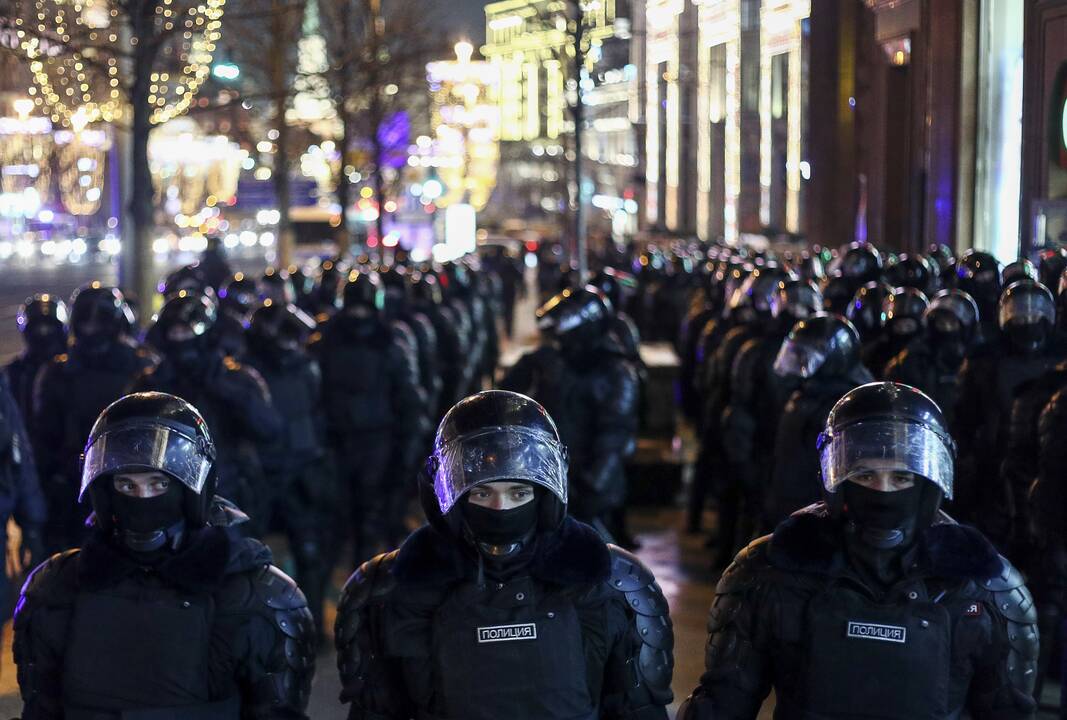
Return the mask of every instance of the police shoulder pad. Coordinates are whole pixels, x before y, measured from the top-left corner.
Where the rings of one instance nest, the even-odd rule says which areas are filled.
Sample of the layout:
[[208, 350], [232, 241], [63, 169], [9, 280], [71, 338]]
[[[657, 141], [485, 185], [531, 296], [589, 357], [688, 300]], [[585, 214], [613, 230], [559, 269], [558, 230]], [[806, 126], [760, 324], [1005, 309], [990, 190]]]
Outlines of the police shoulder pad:
[[722, 574], [716, 588], [717, 594], [729, 594], [742, 593], [756, 582], [759, 571], [768, 565], [767, 555], [772, 535], [768, 535], [755, 540], [737, 554], [733, 562]]
[[1001, 556], [1002, 569], [998, 575], [979, 581], [981, 586], [992, 593], [998, 611], [1008, 620], [1016, 623], [1031, 624], [1036, 623], [1037, 619], [1036, 609], [1031, 595], [1025, 584], [1022, 574], [1005, 558]]
[[289, 576], [273, 565], [266, 565], [255, 575], [254, 582], [255, 593], [261, 602], [273, 610], [293, 610], [307, 607], [307, 602], [305, 596], [295, 582]]
[[77, 559], [80, 552], [78, 549], [71, 549], [53, 556], [36, 567], [26, 579], [21, 592], [22, 598], [16, 608], [16, 615], [23, 610], [26, 600], [37, 605], [55, 606], [72, 604], [77, 588]]
[[651, 570], [633, 554], [614, 545], [608, 545], [611, 561], [611, 574], [608, 581], [610, 587], [623, 595], [626, 605], [633, 616], [637, 637], [642, 641], [635, 662], [639, 678], [658, 702], [669, 703], [673, 697], [670, 687], [673, 670], [673, 653], [674, 639], [668, 604]]

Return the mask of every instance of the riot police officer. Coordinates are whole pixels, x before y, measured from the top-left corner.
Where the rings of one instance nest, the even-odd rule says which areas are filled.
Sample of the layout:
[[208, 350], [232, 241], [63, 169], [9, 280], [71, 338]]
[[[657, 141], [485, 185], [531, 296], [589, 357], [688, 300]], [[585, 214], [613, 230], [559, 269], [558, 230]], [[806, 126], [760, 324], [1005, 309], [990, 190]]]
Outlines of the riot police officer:
[[1033, 603], [1020, 574], [975, 529], [958, 525], [938, 509], [943, 499], [952, 497], [954, 445], [938, 407], [917, 389], [893, 383], [872, 383], [848, 392], [831, 411], [818, 445], [825, 502], [799, 512], [742, 552], [720, 580], [710, 616], [705, 675], [677, 716], [682, 720], [754, 720], [768, 691], [776, 691], [778, 718], [864, 717], [881, 719], [957, 718], [966, 710], [975, 718], [1032, 718], [1035, 706], [1031, 696], [1039, 640]]
[[239, 503], [257, 519], [264, 515], [265, 490], [259, 486], [264, 482], [260, 452], [263, 446], [276, 440], [282, 434], [284, 420], [272, 405], [268, 388], [258, 372], [227, 355], [219, 340], [217, 304], [207, 296], [180, 293], [165, 304], [148, 334], [164, 358], [159, 365], [142, 374], [133, 385], [133, 390], [171, 393], [194, 403], [208, 420], [213, 431], [218, 453], [216, 467], [220, 492]]
[[970, 249], [963, 254], [957, 262], [955, 272], [955, 287], [968, 293], [975, 301], [979, 307], [980, 330], [976, 344], [983, 345], [995, 342], [999, 333], [997, 318], [999, 298], [1003, 287], [1000, 266], [996, 258], [986, 252]]
[[66, 350], [67, 340], [68, 311], [65, 303], [53, 294], [37, 294], [27, 299], [18, 311], [16, 322], [25, 347], [23, 352], [6, 367], [10, 389], [26, 422], [32, 418], [32, 402], [34, 381], [41, 367]]
[[912, 287], [897, 287], [883, 299], [880, 316], [880, 329], [877, 335], [869, 341], [865, 341], [862, 354], [864, 364], [878, 377], [882, 377], [889, 362], [906, 347], [911, 340], [922, 333], [925, 313], [929, 305], [927, 297], [920, 291]]
[[774, 372], [784, 378], [792, 378], [800, 384], [790, 397], [778, 421], [773, 456], [774, 468], [772, 473], [765, 523], [772, 527], [795, 511], [817, 500], [819, 496], [818, 473], [818, 458], [814, 447], [833, 404], [852, 388], [874, 379], [861, 361], [859, 336], [854, 327], [842, 316], [820, 314], [797, 322], [783, 343], [774, 364]]
[[546, 407], [558, 423], [563, 441], [570, 453], [570, 479], [578, 500], [574, 507], [576, 517], [592, 524], [607, 535], [612, 534], [612, 519], [625, 503], [626, 491], [625, 460], [634, 450], [636, 443], [639, 383], [636, 368], [626, 359], [624, 351], [609, 330], [612, 311], [605, 297], [593, 287], [587, 287], [560, 293], [537, 311], [544, 342], [538, 349], [523, 356], [500, 382], [501, 389], [527, 394]]
[[134, 323], [132, 313], [119, 289], [95, 282], [78, 289], [71, 299], [70, 338], [67, 352], [54, 358], [40, 369], [35, 384], [32, 419], [29, 425], [40, 463], [38, 470], [49, 511], [45, 542], [48, 550], [54, 552], [78, 545], [84, 532], [85, 513], [76, 503], [79, 462], [85, 439], [101, 411], [124, 394], [139, 375], [156, 364], [157, 359], [128, 336], [127, 329]]
[[781, 376], [774, 372], [774, 364], [783, 342], [796, 323], [818, 313], [822, 305], [822, 298], [816, 286], [810, 282], [799, 280], [783, 280], [771, 301], [771, 320], [763, 333], [746, 341], [738, 353], [732, 368], [730, 400], [722, 419], [724, 455], [728, 464], [727, 475], [743, 489], [745, 512], [738, 521], [736, 534], [720, 544], [720, 554], [730, 553], [729, 557], [719, 557], [714, 564], [724, 568], [736, 551], [754, 537], [753, 533], [762, 521], [764, 500], [773, 467], [773, 457], [765, 449], [774, 447], [780, 417], [791, 394], [799, 385], [799, 378]]
[[[999, 473], [1007, 453], [1013, 406], [1030, 385], [1065, 357], [1064, 347], [1054, 332], [1056, 318], [1055, 303], [1049, 289], [1031, 280], [1024, 280], [1007, 287], [1000, 300], [997, 314], [999, 329], [996, 341], [976, 350], [961, 366], [954, 433], [960, 444], [960, 491], [956, 506], [957, 513], [971, 519], [996, 542], [1006, 547], [1014, 531], [1010, 521], [1013, 514], [1003, 512], [1012, 505], [1011, 487]], [[1043, 402], [1028, 403], [1033, 410], [1043, 406]]]
[[415, 466], [412, 458], [419, 452], [422, 434], [420, 424], [425, 417], [425, 397], [419, 385], [417, 371], [409, 349], [402, 345], [383, 315], [384, 290], [376, 273], [358, 272], [351, 275], [343, 293], [343, 309], [328, 321], [310, 347], [322, 370], [327, 431], [337, 451], [339, 465], [346, 470], [342, 480], [348, 493], [355, 561], [362, 562], [401, 531], [399, 518], [390, 515], [397, 494], [404, 495], [404, 485], [414, 479], [402, 476], [401, 470]]
[[666, 603], [651, 572], [635, 556], [605, 543], [592, 529], [568, 517], [568, 459], [551, 416], [532, 399], [512, 392], [486, 391], [466, 399], [450, 410], [441, 424], [419, 491], [429, 524], [412, 534], [398, 550], [366, 562], [348, 581], [339, 606], [336, 633], [343, 702], [351, 703], [349, 720], [416, 717], [473, 720], [594, 720], [598, 718], [664, 719], [671, 698], [673, 636]]
[[942, 410], [947, 421], [952, 425], [955, 407], [957, 403], [958, 375], [963, 362], [973, 346], [978, 330], [979, 317], [977, 305], [969, 295], [961, 290], [952, 289], [939, 292], [934, 298], [926, 312], [923, 333], [914, 339], [886, 366], [885, 379], [915, 387], [931, 397]]
[[285, 421], [282, 430], [273, 442], [261, 444], [259, 452], [265, 478], [259, 485], [261, 517], [253, 518], [261, 536], [273, 527], [282, 527], [288, 538], [296, 579], [306, 595], [320, 638], [324, 637], [322, 618], [325, 591], [331, 568], [329, 545], [333, 540], [333, 523], [337, 501], [334, 473], [327, 459], [325, 420], [321, 400], [321, 371], [317, 362], [306, 350], [306, 344], [315, 327], [313, 319], [294, 305], [277, 304], [268, 299], [263, 306], [253, 312], [247, 333], [246, 365], [257, 371], [267, 385], [272, 405]]
[[216, 720], [304, 718], [314, 667], [313, 623], [300, 589], [272, 563], [271, 551], [253, 539], [231, 540], [224, 527], [247, 518], [237, 508], [215, 497], [215, 448], [204, 418], [188, 403], [172, 395], [145, 393], [125, 397], [105, 409], [89, 434], [82, 471], [80, 496], [90, 500], [94, 510], [92, 531], [83, 548], [56, 555], [35, 570], [24, 587], [15, 620], [14, 653], [26, 720], [118, 720], [131, 717]]
[[[21, 532], [20, 566], [28, 556], [30, 567], [44, 559], [43, 530], [47, 515], [47, 507], [38, 480], [35, 460], [21, 414], [4, 374], [0, 373], [0, 557], [7, 558], [8, 539], [7, 526], [9, 519], [14, 519]], [[14, 599], [8, 574], [0, 569], [0, 612], [9, 617]]]

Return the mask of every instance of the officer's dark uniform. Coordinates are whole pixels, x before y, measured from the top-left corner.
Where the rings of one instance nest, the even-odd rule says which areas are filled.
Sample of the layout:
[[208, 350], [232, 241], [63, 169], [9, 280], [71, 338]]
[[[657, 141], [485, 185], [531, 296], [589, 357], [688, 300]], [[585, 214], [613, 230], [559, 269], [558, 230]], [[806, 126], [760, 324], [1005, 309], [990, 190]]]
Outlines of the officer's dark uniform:
[[[23, 720], [121, 720], [125, 718], [176, 720], [302, 719], [307, 704], [314, 667], [313, 623], [299, 588], [271, 563], [270, 550], [254, 540], [230, 540], [223, 526], [246, 518], [233, 506], [214, 497], [214, 448], [206, 425], [196, 409], [174, 396], [152, 393], [129, 396], [109, 407], [94, 427], [86, 450], [82, 492], [92, 497], [95, 527], [84, 547], [56, 555], [35, 570], [25, 585], [15, 618], [14, 654], [24, 704]], [[111, 485], [115, 473], [162, 472], [171, 482], [162, 495], [148, 498], [125, 496]]]
[[779, 419], [792, 392], [798, 388], [799, 378], [779, 376], [772, 369], [781, 346], [796, 322], [819, 312], [823, 300], [817, 288], [808, 281], [788, 280], [780, 283], [777, 293], [771, 299], [772, 320], [761, 334], [746, 341], [739, 351], [732, 367], [730, 400], [722, 418], [724, 456], [729, 464], [728, 475], [741, 485], [745, 501], [745, 513], [739, 521], [735, 538], [724, 538], [741, 545], [730, 548], [726, 542], [720, 545], [722, 552], [730, 552], [730, 557], [723, 558], [726, 562], [753, 537], [754, 526], [762, 522], [763, 504], [773, 469], [773, 457], [765, 449], [775, 445]]
[[[820, 444], [827, 501], [796, 514], [742, 552], [720, 580], [710, 616], [705, 675], [678, 715], [681, 720], [753, 720], [771, 689], [775, 690], [777, 719], [868, 718], [883, 720], [960, 717], [965, 710], [976, 719], [1032, 718], [1035, 707], [1032, 697], [1038, 642], [1034, 606], [1021, 576], [975, 529], [958, 525], [937, 509], [942, 497], [952, 494], [953, 445], [936, 405], [912, 387], [879, 382], [853, 390], [835, 406]], [[909, 485], [888, 493], [852, 481], [868, 462], [881, 462], [877, 470], [907, 479]]]
[[357, 273], [348, 281], [344, 293], [344, 310], [331, 318], [311, 345], [312, 354], [318, 359], [323, 374], [323, 397], [329, 434], [336, 447], [350, 499], [350, 519], [357, 562], [364, 560], [396, 530], [397, 519], [390, 516], [394, 495], [404, 492], [404, 484], [413, 480], [389, 471], [393, 468], [413, 467], [411, 458], [419, 449], [421, 419], [425, 417], [425, 399], [418, 382], [417, 370], [407, 349], [398, 340], [393, 330], [383, 317], [384, 291], [374, 273]]
[[86, 513], [76, 502], [79, 461], [86, 439], [97, 416], [112, 402], [124, 395], [137, 377], [147, 369], [155, 366], [157, 359], [127, 336], [125, 331], [133, 322], [133, 315], [119, 290], [93, 283], [76, 291], [71, 302], [70, 343], [67, 351], [42, 367], [35, 382], [33, 416], [29, 426], [39, 462], [38, 473], [50, 509], [45, 540], [48, 551], [54, 552], [78, 545], [84, 532]]
[[[13, 518], [21, 530], [21, 546], [24, 555], [28, 553], [33, 563], [40, 562], [44, 555], [43, 530], [47, 516], [46, 502], [40, 487], [32, 447], [17, 404], [4, 375], [0, 372], [0, 557], [6, 557], [8, 539], [6, 529], [8, 519]], [[10, 614], [14, 600], [7, 573], [0, 571], [0, 610]]]
[[542, 347], [522, 357], [499, 384], [502, 389], [528, 394], [547, 408], [558, 424], [562, 438], [570, 453], [570, 478], [576, 501], [574, 516], [608, 530], [613, 512], [624, 505], [626, 494], [625, 459], [634, 449], [636, 442], [639, 383], [636, 369], [608, 330], [612, 310], [602, 293], [591, 287], [564, 291], [538, 310], [539, 324], [547, 342]]
[[[1051, 292], [1031, 280], [1023, 280], [1005, 289], [998, 311], [998, 335], [994, 342], [985, 344], [966, 359], [960, 371], [958, 401], [955, 416], [954, 437], [959, 438], [961, 466], [956, 513], [971, 519], [996, 542], [1007, 546], [1012, 534], [1011, 514], [1003, 511], [1012, 504], [1011, 488], [1000, 475], [1001, 465], [1006, 456], [1014, 405], [1034, 382], [1067, 356], [1062, 343], [1054, 334], [1055, 308]], [[1035, 416], [1043, 403], [1027, 402], [1028, 415]], [[1033, 428], [1033, 422], [1026, 423], [1018, 414], [1017, 423]]]
[[220, 491], [246, 509], [257, 519], [265, 514], [268, 495], [262, 488], [264, 475], [260, 452], [263, 445], [273, 442], [282, 435], [285, 420], [272, 405], [269, 390], [258, 372], [227, 355], [219, 343], [217, 304], [208, 297], [181, 293], [165, 303], [148, 335], [164, 358], [158, 366], [144, 372], [133, 384], [133, 390], [164, 392], [177, 395], [197, 405], [212, 427], [218, 453], [216, 469]]
[[[349, 720], [421, 718], [440, 720], [594, 720], [598, 718], [665, 719], [671, 693], [673, 635], [667, 605], [651, 572], [633, 555], [604, 543], [590, 527], [566, 517], [567, 475], [565, 454], [551, 419], [537, 403], [515, 393], [491, 391], [469, 397], [450, 411], [439, 428], [428, 475], [419, 488], [430, 524], [413, 534], [399, 550], [366, 562], [348, 581], [339, 607], [336, 633], [343, 702], [352, 703]], [[474, 507], [467, 500], [473, 488], [499, 479], [533, 486], [535, 499], [508, 511]], [[508, 518], [523, 517], [521, 526]]]
[[1003, 287], [1000, 266], [995, 257], [988, 253], [972, 249], [966, 251], [957, 262], [954, 275], [955, 287], [968, 293], [975, 300], [979, 309], [980, 327], [976, 343], [980, 345], [995, 343], [999, 335], [999, 327], [997, 319], [999, 298]]
[[906, 347], [911, 340], [922, 333], [925, 314], [930, 302], [922, 292], [912, 287], [897, 287], [884, 298], [881, 307], [879, 332], [869, 340], [865, 339], [862, 354], [863, 363], [879, 378], [884, 377], [884, 372], [890, 361]]
[[848, 321], [840, 316], [820, 314], [797, 323], [782, 346], [773, 368], [779, 376], [800, 378], [802, 384], [790, 397], [779, 420], [773, 453], [774, 465], [766, 508], [768, 526], [772, 527], [795, 511], [819, 500], [818, 458], [815, 448], [816, 441], [834, 404], [851, 389], [873, 379], [859, 359], [860, 347], [858, 334]]
[[958, 375], [963, 362], [973, 346], [978, 330], [978, 309], [973, 299], [964, 291], [953, 289], [940, 291], [934, 298], [925, 315], [925, 327], [923, 333], [915, 339], [886, 366], [884, 379], [916, 387], [934, 400], [942, 410], [949, 424], [953, 424], [955, 407], [957, 403]]
[[260, 447], [260, 456], [266, 480], [259, 485], [259, 493], [266, 496], [259, 504], [264, 517], [254, 518], [262, 534], [277, 526], [285, 530], [294, 562], [296, 580], [302, 588], [321, 634], [324, 597], [334, 555], [328, 547], [334, 538], [333, 520], [336, 515], [337, 491], [331, 463], [327, 462], [325, 418], [321, 401], [321, 372], [317, 362], [306, 352], [305, 345], [314, 329], [314, 321], [296, 306], [270, 303], [253, 312], [247, 334], [246, 364], [257, 371], [268, 387], [273, 407], [284, 420], [283, 428], [275, 440]]
[[49, 294], [38, 294], [26, 300], [19, 310], [15, 320], [25, 346], [24, 351], [7, 366], [6, 372], [10, 388], [25, 422], [32, 420], [33, 407], [32, 403], [34, 383], [40, 368], [66, 350], [68, 313], [65, 303], [56, 296]]

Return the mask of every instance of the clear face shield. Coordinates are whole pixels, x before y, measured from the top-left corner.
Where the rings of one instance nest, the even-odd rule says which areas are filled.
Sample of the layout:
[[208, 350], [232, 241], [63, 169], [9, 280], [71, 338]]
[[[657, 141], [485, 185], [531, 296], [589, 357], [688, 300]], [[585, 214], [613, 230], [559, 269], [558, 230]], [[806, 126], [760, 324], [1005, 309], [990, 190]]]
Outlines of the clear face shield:
[[435, 491], [442, 514], [447, 514], [457, 502], [473, 487], [495, 481], [520, 481], [543, 487], [557, 497], [563, 504], [567, 503], [567, 477], [568, 465], [566, 448], [547, 432], [518, 426], [499, 426], [468, 434], [436, 447], [433, 454], [433, 478]]
[[998, 321], [1002, 329], [1010, 324], [1033, 325], [1045, 319], [1050, 325], [1055, 323], [1056, 313], [1054, 300], [1043, 292], [1027, 292], [1025, 293], [1014, 293], [1003, 298], [999, 305]]
[[101, 435], [85, 450], [79, 499], [83, 497], [94, 480], [102, 475], [123, 472], [162, 472], [176, 479], [198, 495], [202, 492], [210, 474], [215, 455], [213, 446], [165, 424], [155, 423], [117, 427]]
[[825, 353], [815, 348], [788, 338], [783, 342], [774, 364], [774, 372], [781, 377], [799, 377], [805, 379], [811, 378], [826, 361], [827, 357]]
[[938, 486], [948, 500], [953, 494], [955, 444], [951, 439], [921, 424], [888, 419], [857, 423], [830, 433], [822, 433], [818, 442], [823, 483], [827, 491], [835, 492], [842, 483], [855, 476], [875, 470], [891, 470], [911, 473], [926, 479]]

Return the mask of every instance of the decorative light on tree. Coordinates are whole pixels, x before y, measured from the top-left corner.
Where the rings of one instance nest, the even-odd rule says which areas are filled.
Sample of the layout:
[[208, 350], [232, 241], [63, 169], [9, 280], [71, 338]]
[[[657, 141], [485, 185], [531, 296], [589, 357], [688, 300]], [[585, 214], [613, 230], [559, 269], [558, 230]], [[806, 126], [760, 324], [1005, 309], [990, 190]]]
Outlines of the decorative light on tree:
[[[124, 96], [121, 63], [133, 60], [136, 40], [124, 37], [118, 0], [18, 0], [21, 10], [15, 17], [15, 25], [21, 48], [29, 61], [35, 84], [29, 89], [36, 102], [47, 110], [53, 121], [69, 126], [80, 113], [86, 123], [118, 121], [126, 113], [128, 98]], [[210, 74], [215, 45], [220, 36], [225, 0], [182, 3], [175, 0], [160, 0], [155, 5], [152, 21], [159, 45], [151, 74], [148, 101], [152, 109], [151, 123], [158, 125], [182, 114], [188, 110], [202, 84]]]
[[60, 198], [68, 211], [74, 216], [87, 216], [96, 213], [100, 206], [106, 169], [106, 157], [111, 145], [110, 139], [103, 129], [60, 131], [55, 133]]

